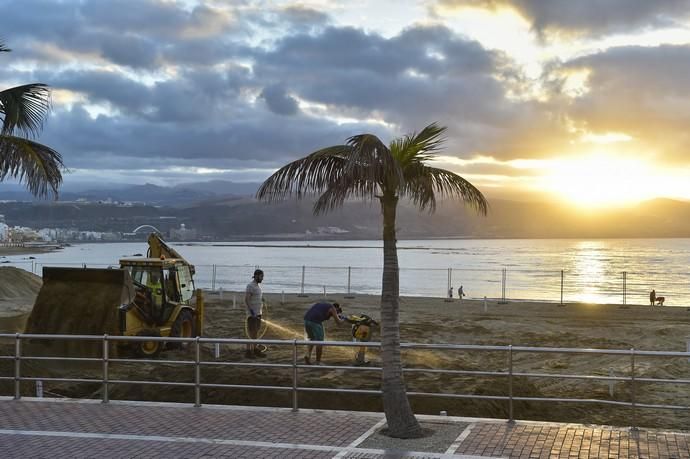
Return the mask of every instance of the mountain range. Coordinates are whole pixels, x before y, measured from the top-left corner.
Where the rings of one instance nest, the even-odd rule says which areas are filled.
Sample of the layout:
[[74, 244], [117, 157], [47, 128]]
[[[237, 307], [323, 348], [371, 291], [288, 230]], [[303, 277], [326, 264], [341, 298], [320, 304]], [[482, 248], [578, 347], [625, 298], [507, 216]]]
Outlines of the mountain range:
[[[163, 231], [185, 224], [187, 228], [196, 230], [199, 239], [216, 240], [245, 239], [308, 239], [312, 238], [379, 239], [381, 234], [381, 218], [377, 202], [346, 202], [342, 208], [322, 216], [312, 215], [312, 202], [292, 200], [271, 204], [258, 202], [253, 196], [259, 183], [237, 183], [216, 181], [165, 187], [148, 184], [77, 191], [65, 189], [59, 201], [1, 202], [0, 210], [8, 224], [37, 228], [48, 227], [76, 228], [82, 230], [131, 232], [138, 225], [149, 224]], [[458, 202], [440, 201], [435, 213], [420, 212], [409, 203], [401, 201], [397, 219], [398, 237], [405, 239], [432, 238], [620, 238], [649, 237], [690, 237], [690, 202], [658, 199], [623, 208], [585, 211], [567, 207], [560, 203], [516, 201], [501, 199], [489, 199], [490, 209], [487, 216], [478, 216]], [[0, 190], [0, 200], [9, 200], [18, 190]], [[126, 206], [112, 204], [118, 202], [129, 202]]]

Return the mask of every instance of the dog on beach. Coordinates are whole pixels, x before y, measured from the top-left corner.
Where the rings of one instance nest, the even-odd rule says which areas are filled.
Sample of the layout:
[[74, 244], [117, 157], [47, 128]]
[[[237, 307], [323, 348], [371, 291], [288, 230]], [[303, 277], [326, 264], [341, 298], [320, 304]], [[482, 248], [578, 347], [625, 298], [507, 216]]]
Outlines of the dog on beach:
[[661, 296], [662, 297], [656, 297], [656, 301], [657, 305], [662, 306], [664, 305], [665, 297]]

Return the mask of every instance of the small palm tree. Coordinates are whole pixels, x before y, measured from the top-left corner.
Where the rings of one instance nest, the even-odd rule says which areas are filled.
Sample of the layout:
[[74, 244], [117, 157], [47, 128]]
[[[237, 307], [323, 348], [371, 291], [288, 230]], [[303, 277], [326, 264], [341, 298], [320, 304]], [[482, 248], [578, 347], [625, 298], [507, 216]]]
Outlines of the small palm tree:
[[390, 436], [405, 438], [420, 436], [422, 432], [409, 404], [404, 383], [400, 350], [399, 307], [399, 271], [396, 241], [396, 211], [399, 198], [408, 198], [421, 210], [435, 211], [437, 197], [459, 198], [483, 215], [487, 213], [487, 202], [479, 190], [457, 174], [427, 165], [442, 145], [445, 128], [432, 123], [417, 134], [408, 135], [393, 141], [387, 147], [377, 136], [366, 134], [350, 137], [345, 144], [322, 149], [282, 167], [265, 181], [257, 192], [257, 198], [271, 202], [295, 193], [299, 199], [308, 194], [320, 194], [314, 206], [314, 214], [320, 214], [342, 206], [346, 199], [355, 198], [380, 201], [383, 219], [384, 266], [383, 270], [381, 304], [382, 381], [383, 401]]
[[[50, 90], [46, 84], [34, 83], [11, 88], [0, 91], [0, 118], [2, 125], [0, 132], [0, 182], [8, 177], [17, 178], [20, 182], [24, 182], [31, 193], [36, 196], [45, 197], [51, 194], [57, 197], [58, 189], [62, 181], [61, 171], [64, 167], [61, 156], [58, 152], [31, 139], [37, 137], [41, 130], [44, 121], [50, 109]], [[8, 52], [11, 50], [0, 43], [0, 52]]]

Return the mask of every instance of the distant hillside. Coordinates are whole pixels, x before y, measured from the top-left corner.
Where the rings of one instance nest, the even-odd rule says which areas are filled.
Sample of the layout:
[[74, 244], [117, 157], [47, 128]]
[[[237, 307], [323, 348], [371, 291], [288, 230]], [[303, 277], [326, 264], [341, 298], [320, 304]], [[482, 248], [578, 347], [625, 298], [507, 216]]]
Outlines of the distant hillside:
[[[161, 206], [178, 206], [187, 205], [205, 200], [228, 196], [253, 196], [258, 188], [259, 183], [251, 182], [233, 182], [216, 180], [205, 182], [179, 184], [169, 187], [150, 184], [128, 184], [96, 186], [92, 184], [84, 189], [74, 185], [64, 187], [60, 190], [59, 201], [73, 201], [84, 200], [93, 202], [106, 201], [130, 202]], [[0, 201], [47, 202], [44, 200], [35, 198], [21, 186], [10, 184], [0, 184]]]
[[[82, 230], [130, 232], [140, 224], [151, 224], [164, 231], [184, 223], [189, 228], [196, 229], [200, 237], [216, 240], [230, 239], [325, 238], [358, 239], [378, 239], [381, 234], [381, 218], [378, 203], [347, 202], [343, 208], [323, 216], [313, 216], [311, 202], [291, 200], [274, 204], [261, 203], [250, 197], [209, 198], [193, 203], [179, 203], [175, 206], [138, 205], [127, 207], [90, 203], [41, 202], [0, 204], [0, 214], [4, 214], [8, 224], [28, 226], [36, 228], [49, 227], [77, 228]], [[494, 200], [490, 200], [490, 211], [486, 217], [478, 216], [458, 202], [441, 202], [434, 214], [419, 212], [408, 203], [401, 203], [398, 213], [398, 236], [405, 239], [454, 237], [471, 238], [610, 238], [659, 237], [690, 237], [690, 203], [658, 199], [625, 209], [584, 212], [566, 209], [556, 204]]]

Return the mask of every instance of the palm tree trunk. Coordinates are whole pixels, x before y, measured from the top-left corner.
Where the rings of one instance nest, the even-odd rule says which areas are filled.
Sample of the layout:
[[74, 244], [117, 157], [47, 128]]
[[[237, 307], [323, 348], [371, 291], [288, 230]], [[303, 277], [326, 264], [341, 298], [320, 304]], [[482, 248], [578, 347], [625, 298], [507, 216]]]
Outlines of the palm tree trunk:
[[387, 434], [392, 437], [403, 438], [413, 438], [422, 436], [422, 430], [412, 411], [406, 392], [402, 368], [400, 346], [399, 313], [399, 271], [396, 242], [396, 213], [398, 198], [391, 193], [384, 192], [382, 199], [384, 258], [381, 305], [381, 327], [382, 361], [383, 374], [382, 379], [383, 403], [388, 427]]

